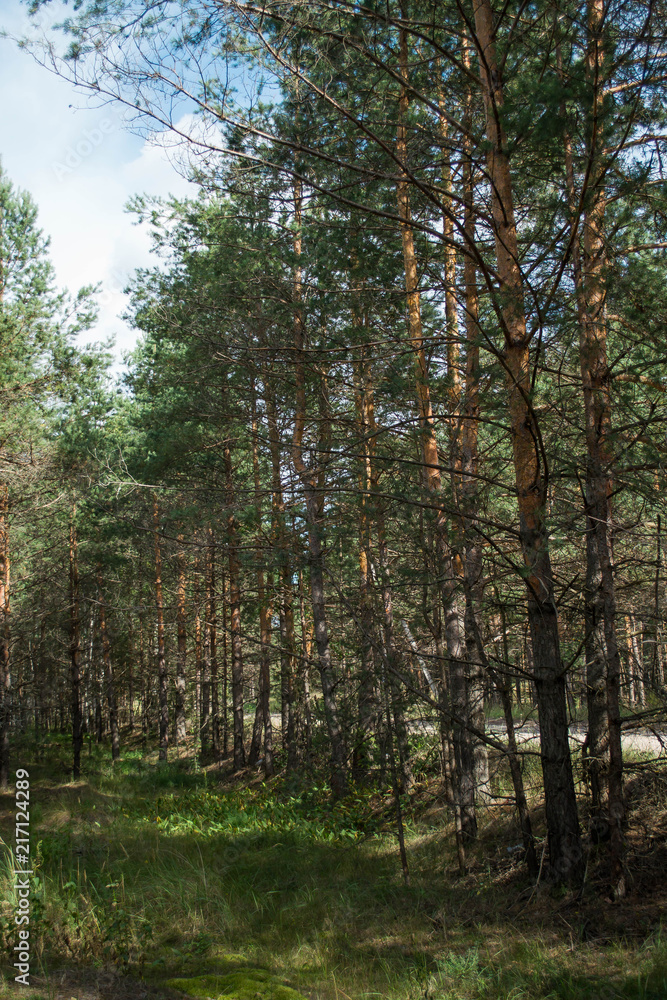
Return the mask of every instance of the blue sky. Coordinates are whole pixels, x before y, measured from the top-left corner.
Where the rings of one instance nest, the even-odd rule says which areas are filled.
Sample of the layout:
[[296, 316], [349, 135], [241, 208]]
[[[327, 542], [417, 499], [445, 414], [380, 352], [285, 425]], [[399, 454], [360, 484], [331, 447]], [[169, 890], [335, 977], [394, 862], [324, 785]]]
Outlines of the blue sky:
[[[135, 335], [118, 317], [126, 303], [121, 289], [135, 268], [151, 264], [148, 235], [123, 208], [133, 193], [195, 195], [195, 190], [178, 174], [167, 151], [124, 128], [121, 109], [114, 105], [99, 107], [88, 97], [37, 64], [11, 40], [0, 38], [0, 154], [4, 168], [15, 185], [30, 192], [39, 206], [40, 225], [51, 240], [51, 253], [60, 285], [75, 291], [84, 284], [102, 282], [100, 321], [91, 340], [115, 336], [118, 357], [134, 344]], [[21, 35], [29, 26], [20, 0], [0, 0], [0, 28]]]

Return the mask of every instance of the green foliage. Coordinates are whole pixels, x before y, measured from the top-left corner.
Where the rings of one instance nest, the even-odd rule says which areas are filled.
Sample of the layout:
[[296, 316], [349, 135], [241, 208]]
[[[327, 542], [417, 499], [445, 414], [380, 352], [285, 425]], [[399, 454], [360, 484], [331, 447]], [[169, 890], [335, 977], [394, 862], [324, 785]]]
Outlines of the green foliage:
[[[31, 910], [35, 957], [48, 974], [63, 966], [111, 965], [188, 995], [203, 997], [270, 998], [376, 996], [388, 1000], [653, 1000], [663, 995], [667, 962], [659, 925], [625, 940], [627, 926], [605, 941], [590, 936], [600, 915], [594, 901], [557, 900], [567, 924], [545, 911], [541, 894], [522, 916], [507, 911], [528, 883], [507, 859], [505, 845], [517, 839], [513, 821], [500, 806], [483, 823], [480, 849], [470, 856], [472, 871], [464, 878], [456, 877], [452, 818], [445, 807], [430, 817], [440, 790], [436, 784], [405, 802], [411, 886], [403, 885], [392, 819], [392, 798], [367, 788], [334, 805], [326, 785], [279, 780], [246, 787], [222, 781], [216, 772], [196, 772], [192, 758], [160, 768], [134, 747], [112, 768], [99, 749], [91, 755], [87, 780], [61, 784], [55, 764], [40, 764], [31, 776], [31, 793], [43, 808], [33, 864], [36, 874]], [[5, 943], [12, 944], [10, 908], [2, 909]], [[9, 856], [1, 888], [9, 887], [12, 862]], [[665, 803], [654, 796], [651, 808], [657, 815]], [[164, 771], [170, 780], [158, 786], [152, 782]], [[637, 806], [645, 809], [646, 796], [637, 791]]]
[[229, 1000], [279, 1000], [306, 1000], [301, 994], [283, 984], [264, 970], [248, 968], [221, 976], [203, 976], [190, 979], [174, 979], [166, 981], [165, 985], [200, 1000], [217, 1000], [222, 997], [229, 997]]
[[[370, 815], [371, 790], [360, 791], [332, 802], [327, 789], [312, 785], [297, 795], [283, 795], [279, 787], [269, 786], [249, 797], [245, 790], [220, 792], [212, 788], [184, 791], [185, 781], [180, 783], [181, 791], [156, 797], [149, 812], [139, 804], [134, 814], [137, 821], [155, 824], [167, 834], [189, 834], [217, 837], [224, 832], [231, 848], [245, 841], [236, 839], [252, 833], [258, 844], [268, 844], [271, 836], [291, 833], [295, 839], [344, 845], [368, 836], [377, 826]], [[160, 789], [173, 786], [172, 781], [165, 781], [158, 776], [158, 781], [150, 784]]]

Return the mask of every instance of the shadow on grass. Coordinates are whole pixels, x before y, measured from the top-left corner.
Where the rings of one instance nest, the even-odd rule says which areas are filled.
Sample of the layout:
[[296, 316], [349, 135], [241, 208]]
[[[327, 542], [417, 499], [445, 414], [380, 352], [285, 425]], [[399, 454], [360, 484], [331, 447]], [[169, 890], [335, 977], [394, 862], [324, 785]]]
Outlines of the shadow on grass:
[[412, 885], [404, 885], [393, 835], [368, 832], [367, 839], [350, 839], [361, 827], [359, 804], [342, 804], [338, 813], [294, 788], [292, 796], [271, 788], [223, 788], [213, 776], [178, 762], [159, 769], [134, 752], [125, 754], [119, 767], [97, 762], [91, 781], [34, 791], [43, 816], [33, 833], [47, 893], [34, 907], [35, 946], [48, 969], [63, 964], [115, 963], [154, 980], [220, 971], [232, 952], [254, 966], [262, 966], [313, 997], [384, 997], [399, 1000], [654, 1000], [667, 995], [665, 950], [658, 937], [645, 947], [588, 943], [578, 936], [574, 916], [559, 933], [545, 910], [531, 909], [521, 922], [508, 918], [508, 904], [526, 882], [520, 872], [509, 887], [496, 885], [490, 873], [465, 880], [454, 878], [447, 830], [421, 827], [408, 838]]

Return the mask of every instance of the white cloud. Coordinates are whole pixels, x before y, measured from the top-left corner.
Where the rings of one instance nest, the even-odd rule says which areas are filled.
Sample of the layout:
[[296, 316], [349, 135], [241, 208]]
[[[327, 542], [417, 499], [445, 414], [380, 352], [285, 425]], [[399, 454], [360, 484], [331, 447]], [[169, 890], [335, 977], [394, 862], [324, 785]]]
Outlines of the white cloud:
[[[8, 39], [0, 39], [0, 81], [3, 90], [0, 105], [0, 152], [4, 168], [15, 185], [30, 192], [38, 205], [40, 225], [51, 238], [52, 256], [59, 284], [75, 292], [81, 285], [102, 283], [101, 314], [93, 339], [115, 336], [118, 357], [135, 342], [135, 334], [118, 316], [127, 306], [121, 289], [136, 267], [151, 265], [149, 233], [137, 226], [123, 207], [133, 194], [195, 196], [196, 190], [173, 168], [174, 153], [125, 129], [119, 107], [95, 107], [71, 85], [46, 71]], [[7, 26], [8, 17], [3, 9], [0, 19]], [[16, 9], [10, 27], [17, 29]]]

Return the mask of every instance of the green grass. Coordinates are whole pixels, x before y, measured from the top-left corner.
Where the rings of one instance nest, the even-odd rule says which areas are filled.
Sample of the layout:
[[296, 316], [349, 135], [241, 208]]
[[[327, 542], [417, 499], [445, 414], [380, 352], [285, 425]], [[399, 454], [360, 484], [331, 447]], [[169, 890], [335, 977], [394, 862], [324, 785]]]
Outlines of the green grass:
[[[456, 872], [450, 819], [445, 806], [434, 798], [434, 787], [421, 786], [406, 807], [411, 884], [404, 885], [393, 831], [390, 796], [359, 789], [334, 806], [325, 785], [295, 780], [235, 785], [185, 759], [161, 766], [135, 748], [124, 752], [115, 768], [106, 762], [106, 750], [93, 746], [85, 754], [83, 780], [74, 783], [61, 780], [69, 748], [55, 738], [48, 749], [50, 764], [31, 768], [32, 837], [36, 875], [32, 915], [34, 971], [54, 972], [60, 966], [124, 968], [150, 982], [229, 972], [230, 954], [312, 998], [411, 1000], [647, 1000], [667, 996], [667, 949], [654, 918], [601, 934], [591, 933], [591, 915], [600, 904], [594, 892], [578, 906], [540, 891], [528, 908], [513, 904], [528, 884], [525, 874], [511, 871], [506, 848], [518, 840], [511, 807], [488, 812], [471, 874], [462, 880]], [[10, 844], [11, 798], [3, 800], [2, 835]], [[5, 943], [12, 946], [8, 904], [3, 909]], [[5, 900], [10, 879], [0, 871]]]

